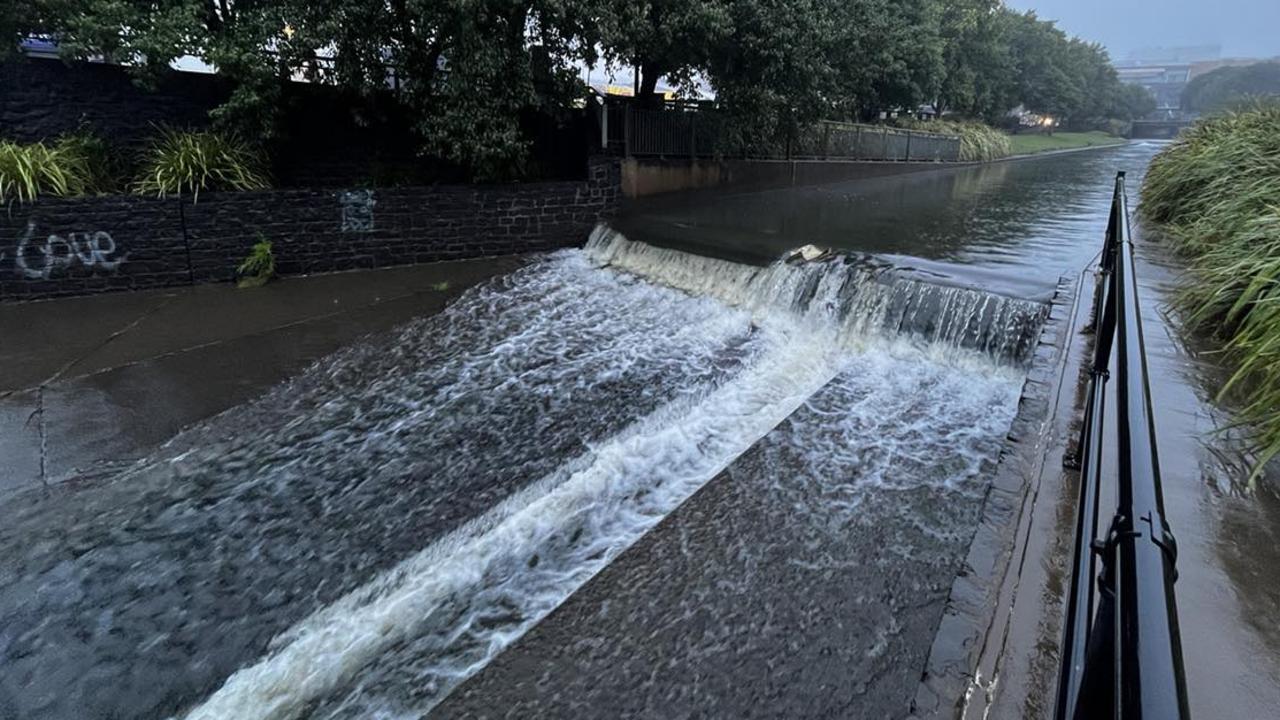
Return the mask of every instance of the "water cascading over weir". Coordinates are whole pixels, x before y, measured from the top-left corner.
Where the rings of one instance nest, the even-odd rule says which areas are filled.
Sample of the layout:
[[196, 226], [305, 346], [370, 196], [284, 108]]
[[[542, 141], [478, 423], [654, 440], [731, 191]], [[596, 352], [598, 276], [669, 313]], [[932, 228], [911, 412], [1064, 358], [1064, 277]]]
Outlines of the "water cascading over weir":
[[907, 337], [944, 349], [975, 351], [998, 362], [1021, 364], [1037, 339], [1048, 311], [1045, 303], [903, 277], [892, 268], [860, 258], [813, 248], [794, 251], [768, 266], [758, 267], [632, 241], [604, 224], [596, 227], [584, 252], [597, 263], [691, 293], [713, 297], [757, 315], [783, 312], [829, 327], [846, 342], [864, 342], [870, 338]]
[[[39, 690], [42, 717], [77, 717], [90, 706], [128, 717], [251, 718], [419, 716], [439, 707], [445, 716], [483, 715], [497, 703], [519, 716], [559, 716], [662, 686], [676, 699], [696, 668], [725, 664], [695, 688], [716, 696], [730, 715], [752, 670], [742, 656], [882, 679], [918, 666], [980, 512], [987, 480], [1015, 412], [1025, 367], [1048, 310], [1042, 303], [919, 281], [860, 258], [805, 252], [760, 268], [637, 243], [602, 225], [583, 249], [555, 252], [465, 293], [443, 311], [341, 350], [259, 399], [204, 422], [113, 478], [69, 485], [65, 494], [12, 498], [0, 536], [13, 589], [82, 582], [77, 593], [27, 593], [0, 608], [0, 627], [32, 628], [7, 644]], [[665, 652], [634, 670], [562, 645], [586, 634], [634, 659]], [[805, 691], [804, 715], [855, 701]], [[771, 605], [743, 620], [733, 610], [744, 595]], [[75, 647], [48, 639], [78, 626], [90, 629]], [[677, 634], [672, 646], [647, 646], [655, 627]], [[682, 628], [685, 619], [710, 617], [731, 626]], [[0, 707], [22, 708], [27, 696], [6, 696], [0, 685]], [[72, 527], [58, 519], [71, 511], [83, 520]], [[537, 667], [547, 677], [512, 679]], [[750, 649], [716, 638], [741, 637]]]

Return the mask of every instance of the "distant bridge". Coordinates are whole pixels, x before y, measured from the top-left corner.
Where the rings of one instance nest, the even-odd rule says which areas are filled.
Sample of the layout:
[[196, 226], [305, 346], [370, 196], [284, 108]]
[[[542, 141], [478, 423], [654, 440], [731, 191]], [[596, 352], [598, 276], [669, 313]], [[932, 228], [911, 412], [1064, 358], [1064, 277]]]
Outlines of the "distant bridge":
[[1172, 120], [1164, 120], [1160, 121], [1136, 121], [1132, 122], [1131, 139], [1171, 139], [1175, 137], [1192, 124], [1188, 121]]

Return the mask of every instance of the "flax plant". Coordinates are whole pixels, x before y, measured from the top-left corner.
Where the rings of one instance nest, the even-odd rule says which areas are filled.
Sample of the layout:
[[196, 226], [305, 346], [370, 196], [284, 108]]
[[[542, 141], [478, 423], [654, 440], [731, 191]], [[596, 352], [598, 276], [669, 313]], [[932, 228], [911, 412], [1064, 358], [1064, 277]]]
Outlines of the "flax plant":
[[1189, 259], [1189, 269], [1176, 303], [1189, 328], [1211, 334], [1223, 343], [1223, 356], [1232, 373], [1218, 396], [1237, 405], [1239, 423], [1252, 429], [1258, 457], [1249, 482], [1254, 483], [1268, 462], [1280, 452], [1280, 105], [1260, 105], [1210, 118], [1196, 125], [1154, 159], [1143, 185], [1139, 213], [1145, 220], [1162, 224], [1176, 251]]
[[0, 140], [0, 204], [8, 204], [14, 201], [28, 203], [45, 194], [59, 196], [75, 195], [82, 191], [84, 183], [82, 163], [76, 155], [58, 147], [49, 147], [42, 143], [20, 144]]
[[163, 129], [144, 159], [141, 177], [135, 185], [136, 192], [161, 197], [190, 193], [194, 204], [202, 190], [250, 190], [267, 188], [269, 184], [261, 155], [242, 139], [234, 135], [211, 131], [189, 132]]

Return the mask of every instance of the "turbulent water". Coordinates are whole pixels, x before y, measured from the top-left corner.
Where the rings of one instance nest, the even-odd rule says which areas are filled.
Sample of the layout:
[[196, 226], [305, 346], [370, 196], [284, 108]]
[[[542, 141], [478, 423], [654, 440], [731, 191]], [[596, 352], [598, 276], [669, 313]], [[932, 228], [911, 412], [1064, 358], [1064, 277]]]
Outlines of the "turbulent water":
[[[777, 482], [835, 509], [854, 508], [874, 493], [923, 488], [970, 498], [1014, 411], [1022, 364], [1044, 319], [1043, 305], [961, 288], [927, 285], [840, 258], [755, 268], [651, 248], [601, 228], [584, 250], [563, 251], [469, 292], [442, 313], [340, 351], [261, 399], [201, 424], [125, 472], [9, 498], [0, 511], [0, 717], [121, 717], [262, 718], [420, 715], [485, 666], [682, 503], [783, 423], [803, 429], [785, 441], [808, 449]], [[968, 516], [924, 528], [962, 547]], [[870, 419], [891, 424], [890, 432], [862, 433]], [[860, 469], [837, 483], [830, 468]]]

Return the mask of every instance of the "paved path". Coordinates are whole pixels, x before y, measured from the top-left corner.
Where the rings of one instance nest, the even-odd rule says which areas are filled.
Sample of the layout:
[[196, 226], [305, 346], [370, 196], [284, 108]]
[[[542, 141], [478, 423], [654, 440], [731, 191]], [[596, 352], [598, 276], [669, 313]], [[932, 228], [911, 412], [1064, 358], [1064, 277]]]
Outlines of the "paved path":
[[526, 261], [516, 256], [287, 279], [257, 289], [241, 290], [229, 285], [213, 285], [0, 305], [0, 457], [0, 494], [32, 483], [53, 482], [105, 462], [133, 460], [189, 424], [246, 401], [363, 334], [387, 329], [412, 318], [438, 312], [450, 298], [483, 279], [515, 269]]

